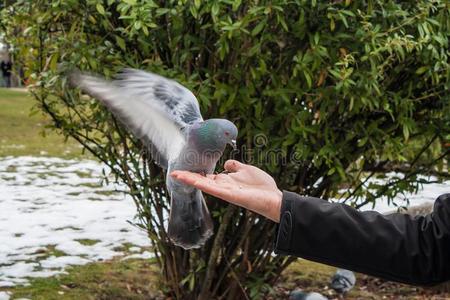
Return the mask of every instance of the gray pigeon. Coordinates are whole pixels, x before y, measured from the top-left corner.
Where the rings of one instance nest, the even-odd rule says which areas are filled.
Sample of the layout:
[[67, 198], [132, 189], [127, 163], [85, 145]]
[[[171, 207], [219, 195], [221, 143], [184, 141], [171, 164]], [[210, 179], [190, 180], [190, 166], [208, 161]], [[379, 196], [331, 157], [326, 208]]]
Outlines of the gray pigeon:
[[210, 174], [214, 172], [217, 163], [228, 143], [236, 148], [237, 128], [233, 123], [225, 119], [215, 119], [203, 120], [196, 97], [185, 87], [174, 81], [155, 74], [133, 69], [124, 69], [112, 82], [96, 76], [75, 72], [70, 75], [71, 83], [86, 93], [97, 99], [103, 104], [138, 138], [148, 147], [153, 159], [163, 168], [167, 171], [166, 178], [166, 184], [171, 200], [171, 207], [168, 226], [168, 235], [173, 243], [186, 249], [200, 248], [213, 233], [213, 224], [203, 196], [200, 190], [183, 184], [171, 178], [170, 173], [175, 170], [185, 170], [205, 174]]
[[332, 276], [330, 285], [332, 289], [334, 289], [337, 293], [342, 294], [344, 294], [351, 290], [355, 285], [356, 281], [355, 275], [352, 271], [343, 269], [337, 269], [336, 273]]
[[319, 293], [315, 292], [311, 292], [309, 293], [304, 292], [299, 289], [292, 291], [289, 296], [289, 300], [327, 300], [329, 299]]

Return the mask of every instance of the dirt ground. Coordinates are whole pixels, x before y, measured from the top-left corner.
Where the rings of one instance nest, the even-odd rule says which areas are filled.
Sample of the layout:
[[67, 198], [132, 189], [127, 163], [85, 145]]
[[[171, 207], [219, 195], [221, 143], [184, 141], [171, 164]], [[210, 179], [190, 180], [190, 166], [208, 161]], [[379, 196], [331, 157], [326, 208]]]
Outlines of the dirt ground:
[[450, 299], [450, 283], [434, 287], [418, 287], [387, 281], [361, 274], [356, 274], [356, 285], [348, 294], [342, 297], [334, 292], [329, 286], [330, 279], [336, 270], [336, 268], [331, 267], [304, 260], [299, 260], [290, 266], [284, 273], [274, 288], [274, 292], [268, 295], [265, 299], [288, 299], [289, 292], [298, 288], [308, 292], [317, 292], [331, 299], [422, 299], [439, 300]]

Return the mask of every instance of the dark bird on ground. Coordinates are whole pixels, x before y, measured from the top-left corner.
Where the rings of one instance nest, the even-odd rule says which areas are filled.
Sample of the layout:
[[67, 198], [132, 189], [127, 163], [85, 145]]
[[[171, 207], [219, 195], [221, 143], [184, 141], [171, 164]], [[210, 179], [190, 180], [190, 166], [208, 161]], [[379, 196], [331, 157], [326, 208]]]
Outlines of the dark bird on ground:
[[292, 291], [289, 296], [289, 300], [327, 300], [329, 299], [319, 293], [313, 292], [309, 292], [311, 293], [304, 292], [299, 289]]
[[152, 73], [134, 69], [125, 69], [116, 76], [115, 80], [109, 81], [98, 76], [75, 72], [70, 75], [71, 83], [87, 94], [97, 99], [137, 137], [147, 146], [155, 162], [167, 171], [166, 184], [171, 200], [171, 206], [168, 227], [168, 235], [173, 243], [186, 249], [200, 248], [213, 233], [213, 224], [203, 196], [200, 190], [183, 184], [168, 176], [173, 170], [185, 170], [205, 174], [210, 174], [214, 172], [217, 162], [222, 155], [228, 143], [235, 148], [238, 131], [233, 123], [225, 119], [215, 119], [203, 120], [197, 99], [190, 90], [177, 82]]
[[330, 285], [333, 290], [340, 294], [344, 294], [350, 291], [354, 286], [356, 282], [355, 274], [351, 271], [343, 269], [337, 269], [336, 273], [332, 276]]

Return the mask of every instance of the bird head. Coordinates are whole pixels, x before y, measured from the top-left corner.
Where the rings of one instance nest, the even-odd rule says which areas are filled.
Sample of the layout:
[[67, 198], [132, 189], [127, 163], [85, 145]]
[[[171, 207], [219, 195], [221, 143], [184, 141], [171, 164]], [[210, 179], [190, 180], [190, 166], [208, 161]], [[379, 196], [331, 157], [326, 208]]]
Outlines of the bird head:
[[199, 127], [196, 131], [197, 138], [197, 142], [201, 147], [209, 150], [218, 151], [223, 151], [227, 144], [231, 145], [236, 150], [236, 141], [238, 133], [238, 129], [232, 122], [225, 119], [210, 119], [201, 123]]
[[342, 294], [346, 293], [351, 290], [354, 286], [356, 282], [355, 274], [351, 271], [343, 269], [338, 269], [334, 275], [332, 276], [330, 284], [331, 288], [335, 290], [337, 293]]

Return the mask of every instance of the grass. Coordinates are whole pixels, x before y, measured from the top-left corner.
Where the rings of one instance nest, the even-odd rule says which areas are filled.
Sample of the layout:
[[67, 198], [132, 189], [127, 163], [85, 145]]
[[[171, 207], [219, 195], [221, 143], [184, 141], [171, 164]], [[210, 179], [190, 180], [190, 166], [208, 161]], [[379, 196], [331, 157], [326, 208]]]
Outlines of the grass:
[[[73, 158], [82, 156], [81, 148], [75, 141], [69, 140], [65, 142], [63, 136], [45, 127], [51, 123], [49, 118], [40, 113], [30, 115], [34, 102], [31, 96], [27, 92], [0, 88], [0, 156], [21, 156], [25, 155], [42, 156], [54, 156], [66, 158]], [[42, 135], [45, 131], [45, 137]]]
[[[330, 278], [335, 273], [336, 268], [302, 259], [298, 259], [288, 267], [282, 275], [274, 289], [273, 296], [266, 297], [269, 299], [287, 299], [289, 292], [297, 288], [301, 289], [308, 292], [318, 292], [331, 299], [342, 299], [329, 286]], [[439, 292], [438, 289], [445, 290], [444, 286], [433, 288], [424, 288], [401, 284], [387, 281], [361, 274], [356, 274], [356, 285], [349, 293], [345, 295], [344, 299], [394, 299], [450, 299], [450, 293]]]
[[118, 299], [140, 300], [149, 299], [154, 299], [162, 296], [158, 284], [159, 273], [155, 263], [148, 260], [140, 260], [136, 259], [122, 260], [117, 258], [110, 261], [99, 263], [94, 263], [82, 266], [76, 266], [68, 269], [68, 273], [48, 278], [44, 278], [32, 279], [29, 286], [20, 286], [13, 288], [0, 288], [0, 291], [8, 291], [12, 293], [12, 299], [20, 298], [24, 298], [36, 300], [63, 300]]
[[100, 242], [99, 240], [85, 239], [77, 239], [79, 240], [74, 240], [76, 241], [83, 245], [87, 246], [91, 246], [96, 244]]
[[[39, 300], [120, 299], [134, 300], [153, 299], [165, 299], [162, 292], [160, 278], [160, 271], [154, 260], [133, 259], [123, 260], [119, 257], [109, 261], [67, 268], [67, 273], [49, 278], [30, 279], [30, 285], [11, 288], [0, 288], [0, 291], [8, 291], [12, 293], [12, 299], [23, 298]], [[268, 300], [283, 299], [288, 299], [289, 292], [298, 288], [308, 292], [313, 291], [321, 293], [331, 299], [340, 299], [336, 293], [329, 288], [328, 284], [336, 269], [332, 267], [300, 259], [288, 267], [274, 287], [272, 292], [264, 298]], [[344, 299], [450, 299], [450, 294], [440, 293], [430, 288], [421, 288], [389, 282], [357, 273], [357, 285], [346, 295]]]
[[44, 248], [40, 249], [34, 254], [40, 254], [40, 259], [38, 260], [42, 260], [52, 256], [59, 257], [66, 256], [67, 254], [55, 248], [55, 245], [49, 245]]

